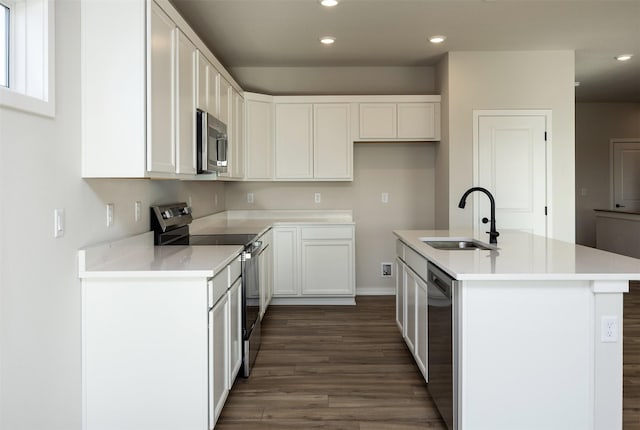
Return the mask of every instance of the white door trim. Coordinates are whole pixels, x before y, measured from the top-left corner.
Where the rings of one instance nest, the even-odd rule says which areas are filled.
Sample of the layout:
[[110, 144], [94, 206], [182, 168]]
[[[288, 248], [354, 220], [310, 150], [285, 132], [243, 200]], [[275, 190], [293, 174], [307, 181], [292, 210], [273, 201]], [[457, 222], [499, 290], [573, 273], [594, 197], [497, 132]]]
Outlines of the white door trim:
[[627, 143], [640, 142], [640, 137], [636, 138], [610, 138], [609, 164], [610, 194], [609, 202], [610, 200], [610, 209], [615, 211], [615, 205], [614, 168], [614, 147], [616, 143]]
[[[552, 109], [497, 109], [495, 110], [473, 110], [473, 186], [479, 186], [479, 123], [481, 117], [500, 116], [541, 116], [545, 117], [546, 131], [546, 161], [545, 165], [546, 187], [545, 203], [547, 207], [546, 237], [553, 237], [553, 226], [549, 199], [552, 195], [552, 151], [550, 150], [553, 141], [552, 128]], [[473, 228], [475, 232], [479, 231], [479, 206], [478, 201], [479, 197], [478, 193], [473, 193]]]

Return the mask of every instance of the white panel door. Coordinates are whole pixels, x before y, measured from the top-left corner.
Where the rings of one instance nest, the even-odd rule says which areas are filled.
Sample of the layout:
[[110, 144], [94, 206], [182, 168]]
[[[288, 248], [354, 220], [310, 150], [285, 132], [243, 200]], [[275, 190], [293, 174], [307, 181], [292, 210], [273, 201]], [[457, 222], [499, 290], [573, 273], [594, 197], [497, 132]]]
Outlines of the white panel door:
[[176, 163], [177, 167], [176, 172], [180, 174], [196, 175], [196, 90], [196, 63], [198, 53], [195, 46], [180, 30], [176, 28], [176, 77], [175, 100], [176, 124], [176, 142], [177, 154]]
[[175, 129], [173, 107], [173, 88], [175, 76], [175, 71], [173, 57], [175, 49], [174, 45], [175, 41], [174, 34], [175, 24], [155, 3], [151, 1], [150, 28], [150, 50], [148, 74], [148, 114], [149, 112], [147, 135], [147, 170], [151, 172], [175, 173], [176, 169], [174, 138]]
[[232, 88], [230, 84], [220, 75], [218, 75], [218, 87], [219, 91], [218, 100], [219, 100], [217, 117], [221, 121], [227, 125], [228, 133], [231, 127], [230, 121], [232, 113]]
[[[487, 189], [494, 195], [496, 203], [496, 217], [497, 229], [513, 229], [522, 230], [541, 235], [546, 235], [546, 189], [547, 185], [546, 166], [546, 115], [521, 115], [517, 114], [511, 115], [478, 115], [477, 120], [477, 171], [478, 185]], [[486, 196], [475, 193], [474, 225], [478, 230], [488, 229], [488, 225], [481, 224], [481, 218], [490, 218], [490, 204]]]
[[228, 295], [224, 295], [209, 312], [209, 367], [210, 415], [209, 420], [210, 427], [212, 429], [219, 416], [228, 394], [229, 390], [229, 305]]
[[611, 142], [612, 156], [612, 164], [611, 169], [613, 198], [612, 205], [612, 209], [627, 211], [640, 211], [640, 139], [637, 140], [614, 140]]
[[300, 293], [298, 282], [299, 277], [298, 266], [298, 227], [278, 227], [273, 230], [273, 264], [274, 296], [298, 296]]
[[241, 278], [238, 279], [230, 289], [228, 294], [229, 296], [229, 388], [231, 388], [236, 377], [241, 367], [242, 359], [242, 301]]
[[348, 179], [352, 177], [352, 165], [353, 143], [350, 137], [350, 104], [315, 104], [314, 109], [314, 177], [321, 179]]
[[208, 107], [208, 73], [209, 63], [202, 53], [198, 51], [197, 58], [197, 96], [196, 105], [199, 110], [207, 111]]
[[311, 104], [276, 104], [275, 111], [275, 157], [276, 161], [275, 174], [276, 179], [307, 179], [313, 177], [313, 110]]

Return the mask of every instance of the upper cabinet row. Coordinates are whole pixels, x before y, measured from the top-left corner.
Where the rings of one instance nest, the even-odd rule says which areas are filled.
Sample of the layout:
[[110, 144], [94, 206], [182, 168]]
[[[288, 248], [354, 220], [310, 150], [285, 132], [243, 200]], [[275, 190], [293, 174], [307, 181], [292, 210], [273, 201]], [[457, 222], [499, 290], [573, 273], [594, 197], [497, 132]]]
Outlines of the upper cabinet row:
[[[196, 109], [205, 110], [226, 123], [230, 149], [228, 178], [244, 178], [244, 161], [233, 157], [241, 157], [243, 150], [244, 107], [241, 89], [167, 0], [140, 0], [128, 3], [127, 9], [114, 8], [112, 4], [102, 1], [82, 2], [81, 38], [82, 48], [82, 175], [88, 177], [170, 178], [196, 179]], [[215, 175], [198, 175], [197, 178], [213, 178]], [[113, 22], [118, 22], [118, 29], [114, 32]]]
[[353, 142], [436, 141], [440, 139], [440, 96], [270, 96], [245, 92], [246, 114], [246, 167], [245, 178], [249, 180], [306, 181], [310, 180], [341, 181], [353, 179]]
[[[139, 0], [130, 3], [126, 9], [116, 8], [104, 1], [81, 2], [82, 120], [82, 176], [89, 178], [151, 178], [308, 181], [348, 181], [353, 179], [353, 141], [436, 141], [440, 139], [440, 96], [269, 96], [244, 92], [167, 0]], [[228, 143], [228, 171], [217, 175], [196, 175], [196, 109], [207, 111], [227, 125]], [[118, 22], [118, 31], [113, 31], [113, 22]]]

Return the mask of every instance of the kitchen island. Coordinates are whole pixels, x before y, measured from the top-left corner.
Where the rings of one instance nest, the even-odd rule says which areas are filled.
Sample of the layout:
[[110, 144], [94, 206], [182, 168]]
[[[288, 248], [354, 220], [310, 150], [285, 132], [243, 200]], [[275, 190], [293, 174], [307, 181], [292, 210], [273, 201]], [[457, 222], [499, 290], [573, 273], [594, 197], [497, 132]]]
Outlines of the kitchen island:
[[[427, 382], [436, 387], [448, 382], [451, 400], [438, 407], [451, 428], [460, 430], [487, 429], [622, 429], [622, 323], [623, 293], [628, 292], [628, 281], [640, 279], [640, 260], [521, 232], [502, 231], [496, 249], [480, 250], [438, 250], [423, 242], [424, 238], [488, 240], [486, 235], [475, 236], [469, 231], [419, 230], [394, 232], [398, 239], [397, 323]], [[431, 305], [444, 302], [432, 294], [430, 262], [452, 279], [450, 301], [450, 346], [450, 376], [442, 362], [442, 332], [429, 338], [433, 328], [447, 321], [433, 321], [429, 314], [442, 312]]]

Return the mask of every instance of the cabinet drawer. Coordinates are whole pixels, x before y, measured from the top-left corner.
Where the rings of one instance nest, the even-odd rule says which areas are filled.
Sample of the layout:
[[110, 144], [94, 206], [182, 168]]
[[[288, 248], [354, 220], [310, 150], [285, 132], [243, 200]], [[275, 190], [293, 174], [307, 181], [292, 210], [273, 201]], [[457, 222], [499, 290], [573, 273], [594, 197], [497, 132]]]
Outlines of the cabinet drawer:
[[230, 284], [229, 279], [230, 270], [230, 266], [226, 266], [223, 270], [212, 279], [208, 280], [208, 304], [210, 308], [225, 294]]
[[233, 262], [229, 264], [228, 269], [229, 267], [229, 285], [231, 285], [236, 282], [234, 281], [237, 279], [241, 276], [241, 256], [238, 256]]
[[396, 243], [396, 254], [400, 259], [405, 260], [405, 251], [404, 253], [405, 245], [399, 240], [397, 240]]
[[328, 226], [326, 227], [303, 227], [301, 232], [301, 236], [302, 240], [309, 239], [351, 239], [353, 236], [353, 226]]
[[416, 273], [424, 280], [428, 280], [427, 271], [427, 260], [419, 254], [412, 249], [406, 246], [404, 247], [405, 257], [405, 261], [410, 268]]

